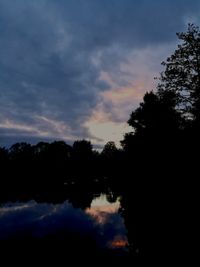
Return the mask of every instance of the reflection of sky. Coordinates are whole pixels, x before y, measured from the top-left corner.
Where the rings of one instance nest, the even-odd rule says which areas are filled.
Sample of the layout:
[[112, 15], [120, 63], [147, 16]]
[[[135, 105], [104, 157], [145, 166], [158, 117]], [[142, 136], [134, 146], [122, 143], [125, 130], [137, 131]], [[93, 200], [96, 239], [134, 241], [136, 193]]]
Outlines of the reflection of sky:
[[[111, 224], [114, 228], [119, 228], [119, 231], [116, 231], [109, 240], [108, 240], [106, 245], [110, 248], [125, 248], [128, 244], [124, 222], [122, 218], [119, 214], [118, 211], [120, 207], [120, 203], [118, 199], [115, 203], [109, 203], [107, 199], [105, 194], [102, 194], [101, 196], [94, 199], [91, 204], [91, 208], [87, 209], [86, 212], [92, 216], [98, 224], [106, 227]], [[106, 235], [106, 231], [102, 233]], [[112, 219], [115, 218], [114, 220]]]
[[63, 234], [70, 233], [75, 233], [79, 235], [85, 235], [95, 238], [100, 247], [115, 248], [121, 248], [127, 245], [126, 233], [126, 229], [122, 218], [118, 212], [119, 206], [119, 201], [111, 204], [106, 200], [106, 196], [103, 195], [99, 198], [95, 199], [92, 203], [91, 208], [84, 211], [83, 210], [74, 208], [71, 204], [66, 201], [64, 203], [55, 205], [47, 203], [42, 203], [38, 204], [34, 200], [26, 203], [8, 203], [0, 207], [0, 241], [15, 238], [23, 239], [23, 237], [30, 236], [35, 239], [44, 238], [50, 235], [58, 235], [58, 239], [62, 240]]
[[94, 198], [91, 204], [91, 208], [101, 210], [103, 211], [104, 209], [109, 210], [115, 212], [117, 212], [120, 206], [119, 200], [117, 200], [117, 201], [113, 203], [109, 203], [107, 199], [105, 194], [101, 194], [100, 197]]
[[109, 203], [107, 199], [105, 194], [102, 194], [98, 197], [93, 199], [92, 203], [90, 208], [86, 209], [86, 213], [91, 215], [97, 222], [101, 224], [105, 224], [107, 221], [109, 213], [110, 214], [115, 214], [118, 212], [120, 205], [119, 201], [117, 199], [117, 201], [113, 203]]

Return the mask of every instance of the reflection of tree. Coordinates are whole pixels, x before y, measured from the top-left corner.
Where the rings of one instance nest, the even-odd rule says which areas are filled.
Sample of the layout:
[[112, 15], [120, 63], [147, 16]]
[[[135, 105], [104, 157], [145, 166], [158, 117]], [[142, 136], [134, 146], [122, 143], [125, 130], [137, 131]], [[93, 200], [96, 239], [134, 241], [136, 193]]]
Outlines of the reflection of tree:
[[71, 202], [74, 207], [77, 208], [81, 208], [83, 209], [90, 208], [90, 206], [94, 197], [94, 192], [83, 191], [85, 190], [82, 188], [74, 188], [74, 190], [70, 191], [68, 197], [69, 202]]
[[109, 201], [107, 202], [114, 203], [118, 200], [116, 199], [120, 196], [116, 193], [118, 192], [110, 191], [106, 194], [106, 199]]
[[120, 212], [124, 219], [126, 227], [127, 227], [128, 231], [129, 248], [132, 255], [137, 255], [137, 251], [138, 252], [140, 247], [140, 243], [139, 243], [141, 240], [139, 236], [139, 230], [137, 226], [136, 220], [137, 218], [137, 214], [135, 211], [135, 204], [133, 198], [129, 196], [126, 194], [121, 197], [121, 202], [120, 200], [121, 205]]

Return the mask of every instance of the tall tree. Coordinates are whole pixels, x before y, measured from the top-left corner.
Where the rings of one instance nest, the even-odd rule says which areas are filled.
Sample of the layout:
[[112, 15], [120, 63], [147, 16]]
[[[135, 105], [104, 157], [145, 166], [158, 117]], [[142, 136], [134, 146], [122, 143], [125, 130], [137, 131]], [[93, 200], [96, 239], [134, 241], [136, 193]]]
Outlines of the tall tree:
[[161, 74], [159, 78], [158, 90], [158, 94], [161, 95], [166, 91], [172, 91], [176, 94], [177, 98], [177, 108], [182, 112], [182, 116], [186, 118], [190, 121], [196, 122], [200, 123], [200, 29], [193, 24], [189, 24], [186, 32], [177, 33], [178, 39], [182, 42], [178, 46], [174, 53], [170, 56], [161, 64], [166, 68]]

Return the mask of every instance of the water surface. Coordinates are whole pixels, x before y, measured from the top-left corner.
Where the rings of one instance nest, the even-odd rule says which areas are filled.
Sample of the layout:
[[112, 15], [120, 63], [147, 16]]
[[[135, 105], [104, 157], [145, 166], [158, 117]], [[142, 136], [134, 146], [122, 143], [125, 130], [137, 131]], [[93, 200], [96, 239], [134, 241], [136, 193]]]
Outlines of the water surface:
[[44, 203], [38, 203], [34, 200], [23, 202], [8, 202], [0, 206], [0, 240], [43, 240], [47, 238], [54, 240], [68, 242], [68, 240], [78, 240], [79, 244], [86, 245], [94, 244], [100, 249], [117, 250], [126, 251], [128, 243], [126, 235], [127, 233], [124, 223], [124, 221], [119, 212], [120, 206], [119, 198], [111, 204], [107, 199], [106, 194], [94, 195], [90, 207], [83, 209], [75, 207], [67, 200], [60, 204]]

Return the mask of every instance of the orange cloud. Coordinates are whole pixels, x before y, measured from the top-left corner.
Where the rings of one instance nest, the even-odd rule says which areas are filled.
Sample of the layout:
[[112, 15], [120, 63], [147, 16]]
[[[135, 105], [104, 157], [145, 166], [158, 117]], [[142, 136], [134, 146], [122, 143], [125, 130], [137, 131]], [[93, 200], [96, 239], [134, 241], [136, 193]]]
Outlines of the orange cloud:
[[121, 139], [122, 140], [125, 133], [132, 131], [132, 128], [128, 126], [127, 122], [129, 115], [133, 109], [134, 102], [139, 102], [143, 95], [142, 84], [135, 91], [133, 87], [125, 87], [104, 91], [100, 96], [100, 100], [96, 108], [88, 119], [84, 124], [84, 125], [89, 131], [92, 136], [102, 140], [101, 144], [104, 144], [111, 140], [115, 142], [118, 147]]
[[[123, 138], [124, 134], [134, 130], [126, 124], [127, 121], [131, 112], [136, 108], [137, 108], [142, 99], [145, 92], [151, 90], [156, 86], [153, 77], [157, 76], [155, 66], [151, 64], [153, 62], [151, 50], [146, 49], [141, 51], [141, 53], [134, 53], [130, 55], [126, 62], [120, 65], [119, 70], [119, 74], [102, 71], [99, 78], [100, 80], [105, 81], [110, 85], [110, 89], [99, 93], [99, 101], [97, 104], [95, 109], [84, 125], [89, 131], [94, 138], [92, 141], [96, 143], [95, 139], [102, 139], [101, 145], [111, 140], [115, 142], [118, 146]], [[161, 53], [163, 51], [157, 51]]]
[[102, 94], [104, 101], [109, 101], [113, 103], [115, 105], [126, 104], [131, 102], [132, 104], [134, 101], [138, 101], [139, 102], [141, 100], [144, 93], [144, 85], [145, 84], [137, 82], [139, 83], [126, 87], [121, 87], [111, 90], [103, 92]]
[[130, 132], [131, 128], [125, 123], [119, 123], [111, 121], [105, 121], [105, 122], [97, 120], [98, 116], [103, 116], [103, 112], [101, 115], [98, 115], [90, 118], [89, 121], [86, 122], [85, 125], [89, 130], [90, 134], [93, 136], [92, 141], [97, 143], [95, 139], [96, 138], [97, 138], [103, 141], [98, 141], [99, 144], [103, 145], [109, 141], [111, 140], [114, 141], [119, 147], [119, 141], [123, 139], [123, 137], [126, 132]]

